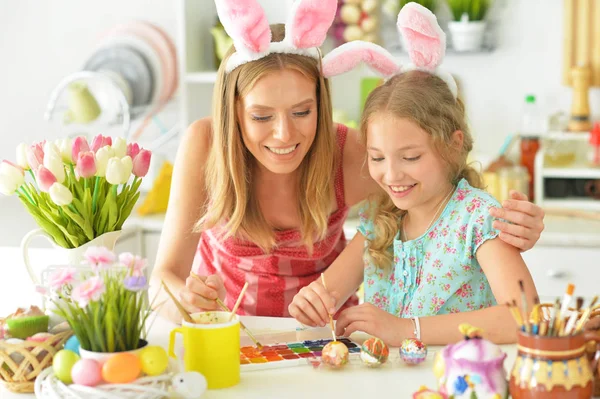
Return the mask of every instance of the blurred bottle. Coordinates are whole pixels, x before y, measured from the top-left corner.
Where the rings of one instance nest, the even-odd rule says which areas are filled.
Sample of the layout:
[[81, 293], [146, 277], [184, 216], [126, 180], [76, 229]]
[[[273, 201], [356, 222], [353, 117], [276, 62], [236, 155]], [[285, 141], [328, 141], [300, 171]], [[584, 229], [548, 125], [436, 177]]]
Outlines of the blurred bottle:
[[535, 170], [534, 172], [535, 157], [540, 147], [540, 137], [546, 129], [545, 124], [539, 109], [534, 95], [527, 95], [525, 99], [525, 104], [523, 109], [520, 133], [521, 137], [521, 165], [527, 169], [529, 176], [529, 189], [527, 194], [530, 200], [534, 200], [534, 182]]

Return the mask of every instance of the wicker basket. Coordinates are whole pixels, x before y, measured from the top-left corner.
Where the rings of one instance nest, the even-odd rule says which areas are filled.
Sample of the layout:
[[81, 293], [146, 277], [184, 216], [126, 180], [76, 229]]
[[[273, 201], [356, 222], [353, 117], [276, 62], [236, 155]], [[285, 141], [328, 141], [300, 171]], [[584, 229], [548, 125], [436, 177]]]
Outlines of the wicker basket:
[[[37, 342], [27, 341], [17, 344], [10, 344], [5, 341], [0, 340], [0, 380], [5, 387], [10, 391], [17, 393], [34, 393], [34, 382], [37, 376], [46, 368], [52, 365], [53, 357], [55, 353], [62, 349], [65, 343], [72, 334], [72, 331], [66, 331], [55, 335], [43, 342]], [[20, 357], [22, 360], [18, 361]]]

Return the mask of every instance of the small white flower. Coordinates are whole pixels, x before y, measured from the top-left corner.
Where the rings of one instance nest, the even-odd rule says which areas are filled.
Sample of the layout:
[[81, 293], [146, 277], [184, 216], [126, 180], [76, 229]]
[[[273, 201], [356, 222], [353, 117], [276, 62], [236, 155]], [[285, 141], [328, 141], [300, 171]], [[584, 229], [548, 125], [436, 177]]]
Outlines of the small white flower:
[[16, 161], [17, 165], [26, 170], [30, 169], [27, 159], [27, 154], [26, 156], [28, 145], [25, 143], [21, 143], [17, 146], [16, 151]]

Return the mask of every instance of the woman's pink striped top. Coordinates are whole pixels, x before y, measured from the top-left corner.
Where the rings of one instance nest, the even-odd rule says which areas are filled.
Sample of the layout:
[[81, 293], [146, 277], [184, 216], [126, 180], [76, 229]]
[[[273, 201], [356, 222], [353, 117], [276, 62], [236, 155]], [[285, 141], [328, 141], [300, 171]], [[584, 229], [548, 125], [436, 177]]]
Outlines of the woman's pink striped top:
[[[238, 312], [240, 314], [262, 316], [289, 316], [288, 306], [300, 289], [319, 278], [320, 274], [336, 259], [347, 244], [342, 228], [349, 210], [344, 198], [343, 170], [341, 164], [335, 174], [335, 195], [338, 209], [329, 216], [327, 237], [315, 244], [313, 254], [309, 255], [303, 244], [298, 230], [281, 231], [276, 233], [277, 246], [270, 254], [266, 254], [257, 246], [250, 242], [232, 238], [218, 240], [217, 231], [213, 228], [202, 233], [192, 268], [194, 272], [200, 275], [209, 275], [217, 273], [222, 276], [227, 292], [226, 304], [231, 308], [246, 281], [249, 285]], [[342, 155], [348, 128], [338, 124], [337, 135], [338, 144]], [[354, 295], [344, 307], [356, 304], [357, 300]]]

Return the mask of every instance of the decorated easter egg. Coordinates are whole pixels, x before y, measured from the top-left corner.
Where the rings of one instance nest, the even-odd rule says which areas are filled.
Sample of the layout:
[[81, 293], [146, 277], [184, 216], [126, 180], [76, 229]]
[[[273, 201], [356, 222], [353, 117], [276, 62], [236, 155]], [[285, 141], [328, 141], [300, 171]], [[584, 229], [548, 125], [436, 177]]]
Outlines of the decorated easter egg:
[[79, 355], [80, 344], [76, 336], [72, 335], [66, 342], [64, 348], [69, 350]]
[[137, 379], [141, 372], [141, 364], [140, 360], [136, 355], [129, 353], [117, 353], [109, 358], [102, 367], [102, 379], [107, 382], [112, 383], [129, 383]]
[[333, 368], [340, 368], [348, 362], [349, 352], [348, 347], [343, 343], [339, 341], [332, 341], [324, 346], [322, 352], [321, 356], [322, 362], [329, 366]]
[[82, 385], [93, 387], [99, 384], [102, 380], [102, 369], [100, 364], [96, 361], [92, 359], [81, 359], [74, 365], [71, 371], [71, 376], [73, 383], [77, 384]]
[[389, 349], [387, 345], [382, 341], [378, 338], [369, 338], [362, 344], [361, 349], [360, 358], [367, 366], [372, 367], [377, 367], [383, 364], [387, 361], [389, 354]]
[[60, 350], [54, 355], [53, 362], [53, 369], [54, 373], [59, 380], [66, 384], [71, 384], [72, 382], [71, 372], [73, 367], [80, 359], [79, 355], [69, 350]]
[[142, 371], [147, 375], [152, 376], [156, 376], [161, 374], [167, 369], [169, 360], [165, 349], [160, 346], [148, 346], [142, 350], [139, 354], [141, 365]]
[[403, 341], [400, 348], [400, 356], [403, 361], [408, 364], [413, 365], [419, 364], [425, 360], [427, 355], [427, 346], [422, 342], [414, 338], [408, 338]]
[[419, 390], [420, 391], [415, 392], [412, 397], [414, 399], [447, 399], [446, 395], [440, 392], [429, 389], [426, 387], [422, 386]]

